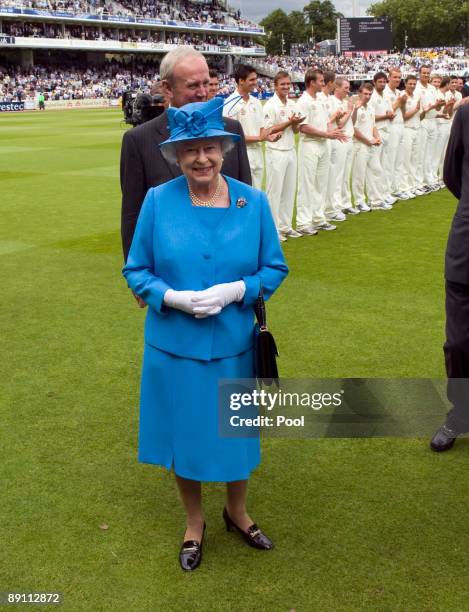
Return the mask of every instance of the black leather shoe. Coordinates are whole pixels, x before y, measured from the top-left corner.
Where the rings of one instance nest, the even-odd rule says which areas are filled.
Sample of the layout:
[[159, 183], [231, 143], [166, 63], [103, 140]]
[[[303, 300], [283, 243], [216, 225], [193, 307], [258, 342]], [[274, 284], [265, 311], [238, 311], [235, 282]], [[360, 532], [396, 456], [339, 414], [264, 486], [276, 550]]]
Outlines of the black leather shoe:
[[201, 541], [191, 540], [184, 541], [180, 550], [179, 556], [179, 560], [181, 568], [186, 571], [193, 571], [200, 565], [202, 557], [202, 544], [206, 526], [205, 521], [204, 523], [203, 531]]
[[228, 514], [226, 508], [223, 509], [223, 519], [224, 519], [227, 531], [232, 531], [233, 529], [241, 534], [246, 542], [252, 547], [263, 550], [269, 550], [274, 548], [273, 542], [259, 529], [255, 523], [253, 524], [245, 531], [238, 527], [232, 520]]
[[458, 432], [448, 427], [445, 422], [435, 434], [430, 443], [431, 450], [438, 452], [442, 452], [450, 449], [453, 445], [457, 436], [458, 436]]

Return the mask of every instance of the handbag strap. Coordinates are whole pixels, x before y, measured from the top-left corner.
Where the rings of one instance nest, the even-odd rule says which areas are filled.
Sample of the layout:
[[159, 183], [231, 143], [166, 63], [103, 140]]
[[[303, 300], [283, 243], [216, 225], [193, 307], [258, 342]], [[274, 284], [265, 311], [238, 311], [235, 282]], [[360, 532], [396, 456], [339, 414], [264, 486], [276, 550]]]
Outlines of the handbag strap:
[[267, 330], [266, 313], [265, 303], [263, 295], [263, 288], [261, 284], [258, 297], [254, 305], [254, 309], [257, 321], [260, 329], [263, 330]]

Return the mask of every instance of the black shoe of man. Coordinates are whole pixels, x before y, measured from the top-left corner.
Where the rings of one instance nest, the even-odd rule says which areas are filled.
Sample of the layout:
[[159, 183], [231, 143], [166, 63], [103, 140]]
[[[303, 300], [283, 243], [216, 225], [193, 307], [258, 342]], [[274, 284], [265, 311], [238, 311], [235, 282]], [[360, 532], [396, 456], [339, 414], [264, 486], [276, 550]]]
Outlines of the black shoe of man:
[[438, 452], [443, 452], [448, 450], [452, 448], [457, 437], [459, 432], [451, 428], [445, 423], [444, 423], [435, 434], [430, 442], [430, 446], [433, 451]]

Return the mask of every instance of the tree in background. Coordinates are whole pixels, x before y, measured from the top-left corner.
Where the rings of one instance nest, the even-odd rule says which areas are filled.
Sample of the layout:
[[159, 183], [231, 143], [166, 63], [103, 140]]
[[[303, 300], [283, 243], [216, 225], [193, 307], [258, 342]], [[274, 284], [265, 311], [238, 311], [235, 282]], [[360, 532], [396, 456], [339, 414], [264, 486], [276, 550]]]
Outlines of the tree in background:
[[283, 51], [288, 54], [290, 50], [290, 46], [292, 41], [291, 37], [290, 24], [287, 14], [281, 9], [277, 9], [272, 12], [260, 22], [260, 25], [264, 27], [267, 35], [266, 40], [266, 52], [271, 55], [282, 55], [282, 35], [283, 37]]
[[308, 43], [311, 36], [311, 29], [308, 24], [306, 18], [305, 13], [301, 11], [297, 10], [289, 13], [288, 17], [292, 34], [292, 43]]
[[267, 34], [266, 49], [267, 53], [273, 55], [280, 55], [282, 51], [282, 34], [283, 36], [283, 51], [288, 54], [292, 43], [307, 43], [314, 34], [315, 43], [326, 39], [336, 39], [336, 21], [342, 14], [338, 13], [330, 0], [313, 0], [300, 11], [293, 11], [287, 15], [282, 9], [277, 9], [264, 18], [260, 23], [265, 29]]
[[323, 40], [336, 38], [337, 24], [337, 18], [343, 16], [341, 13], [337, 12], [333, 3], [329, 0], [312, 0], [309, 4], [304, 7], [303, 12], [305, 13], [309, 30], [314, 27], [314, 36], [315, 42], [319, 42]]
[[468, 36], [469, 5], [467, 0], [407, 0], [383, 0], [370, 6], [367, 13], [376, 17], [389, 16], [392, 20], [393, 33], [395, 46], [401, 49], [405, 47], [405, 37], [407, 34], [407, 47], [427, 47], [456, 45], [467, 42]]

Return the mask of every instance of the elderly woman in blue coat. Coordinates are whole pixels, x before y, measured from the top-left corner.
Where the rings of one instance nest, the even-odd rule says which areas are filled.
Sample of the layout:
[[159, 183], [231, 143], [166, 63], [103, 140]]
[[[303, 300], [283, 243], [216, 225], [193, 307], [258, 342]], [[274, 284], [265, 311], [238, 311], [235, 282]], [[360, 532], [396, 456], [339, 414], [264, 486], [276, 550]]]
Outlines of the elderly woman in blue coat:
[[227, 529], [237, 531], [250, 546], [265, 550], [272, 549], [273, 543], [252, 520], [246, 510], [247, 482], [252, 470], [260, 463], [260, 437], [221, 437], [218, 432], [218, 383], [220, 379], [253, 378], [254, 306], [261, 288], [267, 300], [281, 283], [288, 271], [265, 194], [245, 184], [220, 174], [224, 154], [239, 136], [224, 131], [221, 98], [209, 101], [168, 109], [170, 138], [160, 145], [165, 159], [180, 166], [182, 176], [149, 190], [142, 206], [128, 259], [123, 271], [129, 287], [148, 304], [141, 386], [139, 441], [139, 461], [173, 468], [186, 514], [186, 530], [178, 558], [183, 569], [192, 571], [200, 564], [205, 526], [201, 494], [201, 482], [226, 482], [227, 496], [223, 516]]

